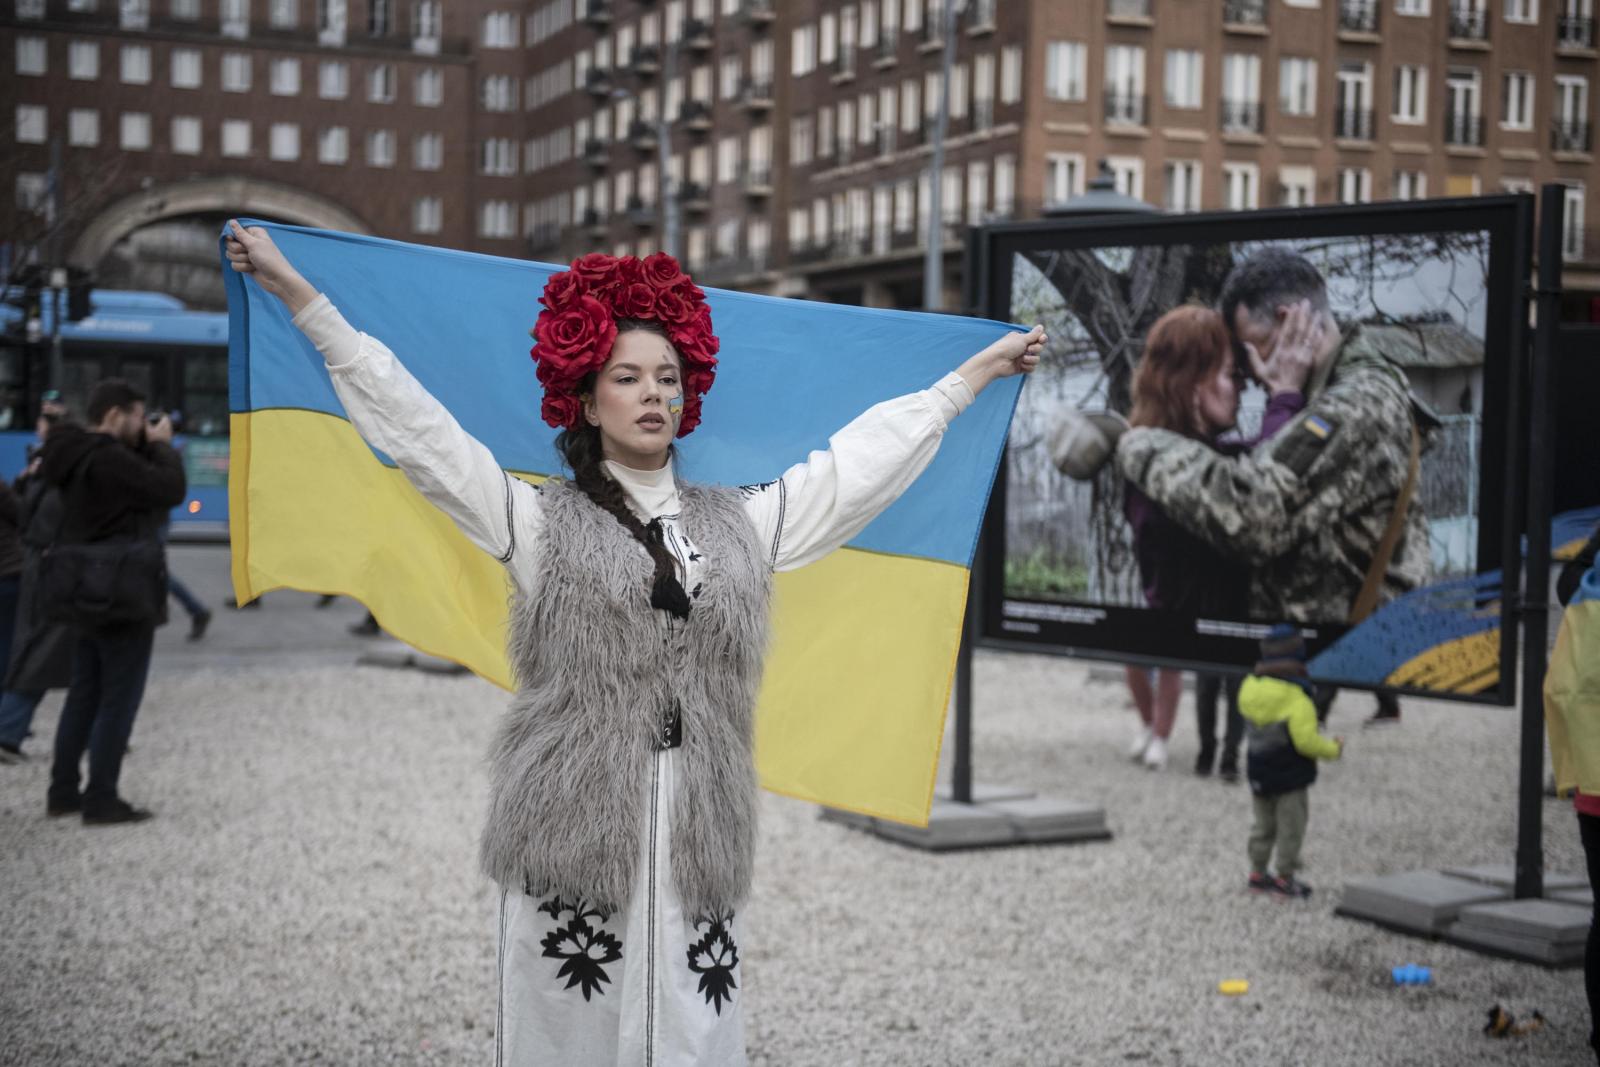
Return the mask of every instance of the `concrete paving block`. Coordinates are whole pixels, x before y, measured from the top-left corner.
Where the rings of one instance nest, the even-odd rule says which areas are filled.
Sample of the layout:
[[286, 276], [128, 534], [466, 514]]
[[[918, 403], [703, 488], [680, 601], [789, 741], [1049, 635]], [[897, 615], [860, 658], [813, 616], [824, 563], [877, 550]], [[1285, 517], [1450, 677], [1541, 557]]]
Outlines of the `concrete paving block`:
[[1582, 963], [1585, 951], [1584, 941], [1572, 943], [1552, 942], [1532, 937], [1521, 937], [1495, 930], [1479, 928], [1457, 922], [1451, 925], [1444, 933], [1444, 940], [1455, 945], [1506, 957], [1558, 967]]
[[1447, 876], [1435, 871], [1414, 871], [1398, 873], [1350, 883], [1345, 886], [1339, 914], [1366, 919], [1429, 936], [1440, 934], [1457, 918], [1462, 908], [1505, 899], [1509, 893], [1495, 887]]
[[[1512, 891], [1515, 883], [1515, 870], [1511, 864], [1482, 864], [1478, 865], [1443, 868], [1442, 874], [1481, 883]], [[1546, 893], [1557, 890], [1564, 890], [1587, 886], [1587, 877], [1546, 871], [1543, 880]]]
[[1461, 909], [1456, 928], [1490, 932], [1560, 944], [1580, 943], [1586, 939], [1590, 923], [1590, 909], [1580, 905], [1540, 899], [1522, 899], [1470, 906]]
[[983, 804], [985, 809], [1003, 814], [1009, 819], [1021, 839], [1031, 842], [1059, 841], [1104, 838], [1109, 836], [1104, 809], [1097, 805], [1047, 797], [1033, 797]]
[[1547, 892], [1547, 899], [1568, 903], [1581, 905], [1587, 908], [1592, 908], [1594, 901], [1592, 889], [1585, 887], [1580, 889], [1569, 889]]
[[933, 805], [928, 826], [923, 828], [882, 820], [875, 821], [872, 831], [888, 839], [934, 851], [958, 848], [970, 848], [1012, 843], [1018, 840], [1017, 832], [1006, 815], [975, 805], [964, 805], [949, 801], [936, 800]]
[[[1025, 788], [994, 783], [983, 783], [979, 782], [972, 785], [972, 802], [978, 804], [989, 804], [994, 802], [1024, 799], [1034, 796], [1034, 792]], [[953, 799], [953, 791], [949, 784], [937, 786], [935, 792], [936, 799], [949, 801]]]

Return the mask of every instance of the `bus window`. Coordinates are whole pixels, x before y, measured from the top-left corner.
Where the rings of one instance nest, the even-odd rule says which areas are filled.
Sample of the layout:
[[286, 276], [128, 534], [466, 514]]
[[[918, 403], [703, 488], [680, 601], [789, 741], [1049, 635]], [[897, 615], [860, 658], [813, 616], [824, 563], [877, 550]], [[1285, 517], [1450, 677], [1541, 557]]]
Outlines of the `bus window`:
[[228, 368], [226, 352], [190, 353], [184, 360], [182, 404], [185, 433], [196, 436], [222, 436], [228, 433], [229, 419], [228, 396]]

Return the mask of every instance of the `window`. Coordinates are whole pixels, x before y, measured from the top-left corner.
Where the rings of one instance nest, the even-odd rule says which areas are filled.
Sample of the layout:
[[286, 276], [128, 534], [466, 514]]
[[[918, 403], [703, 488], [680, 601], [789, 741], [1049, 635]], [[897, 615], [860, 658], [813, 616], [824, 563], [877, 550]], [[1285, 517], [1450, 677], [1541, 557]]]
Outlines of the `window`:
[[1083, 193], [1085, 187], [1084, 156], [1076, 154], [1047, 153], [1045, 163], [1046, 167], [1044, 197], [1045, 205], [1059, 205]]
[[298, 0], [269, 0], [269, 24], [272, 28], [281, 30], [294, 29], [298, 22]]
[[372, 37], [386, 37], [392, 32], [392, 0], [369, 0], [368, 19], [368, 34]]
[[124, 45], [120, 51], [120, 75], [122, 83], [131, 84], [149, 84], [151, 80], [151, 52], [149, 47], [144, 45]]
[[38, 213], [48, 213], [48, 177], [44, 174], [33, 172], [24, 172], [17, 175], [15, 193], [16, 207], [23, 212]]
[[222, 89], [228, 92], [246, 92], [250, 89], [252, 80], [251, 57], [248, 53], [225, 53], [222, 58]]
[[491, 176], [510, 176], [516, 174], [517, 158], [515, 140], [508, 138], [489, 138], [482, 142], [481, 148], [480, 169], [481, 173]]
[[1226, 162], [1222, 165], [1226, 207], [1231, 210], [1253, 210], [1259, 206], [1259, 173], [1257, 164]]
[[1556, 103], [1553, 119], [1553, 147], [1555, 151], [1588, 152], [1592, 149], [1587, 118], [1588, 96], [1588, 82], [1585, 77], [1573, 75], [1559, 75], [1556, 79]]
[[413, 51], [424, 54], [437, 54], [441, 35], [442, 16], [440, 0], [417, 0], [413, 7], [412, 27], [413, 43]]
[[1447, 79], [1445, 142], [1449, 144], [1466, 145], [1478, 145], [1482, 144], [1480, 73], [1474, 68], [1453, 68], [1448, 72]]
[[344, 99], [348, 96], [349, 70], [347, 63], [343, 61], [322, 61], [319, 66], [318, 93], [322, 99]]
[[[969, 92], [968, 67], [964, 64], [958, 64], [952, 67], [949, 106], [949, 113], [952, 118], [960, 119], [966, 116], [968, 108]], [[862, 115], [863, 125], [868, 123], [868, 116]]]
[[1479, 195], [1481, 191], [1481, 178], [1475, 174], [1452, 174], [1446, 176], [1444, 195], [1448, 197], [1471, 197]]
[[741, 84], [741, 60], [739, 54], [724, 56], [718, 67], [719, 87], [719, 95], [722, 100], [729, 100], [737, 98], [740, 92]]
[[994, 163], [994, 215], [1006, 219], [1015, 213], [1016, 178], [1017, 166], [1016, 156], [1008, 153], [996, 157]]
[[170, 131], [171, 147], [174, 154], [187, 155], [199, 155], [202, 149], [202, 130], [200, 118], [191, 116], [178, 116], [171, 120]]
[[120, 130], [120, 147], [125, 150], [148, 150], [151, 145], [151, 118], [148, 113], [126, 112], [121, 115]]
[[1426, 17], [1430, 14], [1430, 0], [1396, 0], [1395, 9], [1397, 14], [1405, 16]]
[[493, 12], [484, 16], [482, 22], [482, 45], [487, 48], [508, 49], [517, 48], [517, 18], [514, 12]]
[[1534, 193], [1536, 188], [1535, 184], [1531, 179], [1516, 177], [1503, 177], [1500, 184], [1502, 192], [1509, 193]]
[[1371, 65], [1363, 62], [1345, 62], [1340, 64], [1337, 75], [1335, 129], [1336, 136], [1340, 138], [1370, 141], [1373, 135]]
[[1280, 108], [1284, 114], [1295, 116], [1310, 116], [1316, 114], [1316, 94], [1317, 64], [1315, 58], [1285, 57], [1280, 60]]
[[1051, 99], [1069, 101], [1080, 101], [1085, 99], [1085, 74], [1086, 46], [1080, 42], [1052, 41], [1047, 45], [1046, 60], [1046, 96]]
[[395, 135], [392, 130], [379, 129], [368, 132], [366, 142], [366, 161], [368, 166], [384, 168], [393, 166], [395, 159]]
[[1200, 210], [1201, 167], [1198, 161], [1170, 161], [1165, 164], [1165, 209], [1170, 212], [1191, 212]]
[[838, 48], [837, 31], [837, 16], [833, 13], [825, 13], [821, 16], [819, 26], [818, 61], [819, 65], [826, 66], [836, 62]]
[[1412, 170], [1397, 170], [1393, 176], [1392, 199], [1406, 201], [1426, 198], [1426, 176], [1424, 172]]
[[1280, 169], [1279, 180], [1280, 190], [1279, 201], [1281, 205], [1291, 207], [1313, 206], [1315, 199], [1316, 170], [1307, 166], [1287, 166]]
[[1426, 68], [1420, 66], [1398, 65], [1394, 71], [1393, 121], [1406, 124], [1420, 124], [1426, 121], [1427, 75]]
[[1202, 106], [1203, 92], [1203, 56], [1198, 50], [1175, 49], [1166, 52], [1165, 101], [1168, 108], [1197, 109]]
[[348, 129], [343, 126], [327, 127], [321, 131], [318, 141], [318, 161], [323, 164], [342, 165], [348, 161], [349, 139]]
[[149, 0], [122, 0], [118, 7], [119, 21], [119, 28], [126, 30], [143, 30], [148, 28], [149, 16]]
[[16, 0], [16, 17], [20, 20], [38, 20], [44, 18], [46, 5], [44, 0]]
[[171, 17], [175, 20], [184, 21], [197, 21], [200, 17], [200, 0], [170, 0], [169, 8]]
[[171, 54], [171, 83], [174, 88], [197, 89], [202, 85], [201, 53], [198, 49], [182, 48], [174, 48]]
[[32, 144], [45, 144], [47, 137], [47, 112], [45, 107], [34, 105], [17, 105], [15, 113], [15, 138], [17, 143]]
[[75, 80], [93, 80], [99, 77], [99, 44], [94, 42], [74, 41], [69, 44], [68, 54], [69, 62], [69, 77]]
[[391, 103], [395, 96], [395, 68], [389, 64], [378, 64], [368, 72], [368, 101], [376, 103]]
[[1580, 184], [1569, 184], [1564, 191], [1564, 207], [1562, 251], [1563, 259], [1574, 260], [1584, 258], [1584, 208], [1585, 204], [1584, 187]]
[[806, 166], [812, 161], [815, 132], [814, 119], [810, 116], [798, 116], [791, 119], [790, 126], [790, 163], [795, 166]]
[[987, 161], [975, 160], [968, 163], [966, 187], [967, 196], [966, 211], [966, 221], [968, 225], [977, 225], [983, 222], [988, 200], [988, 183], [989, 171]]
[[43, 37], [18, 37], [16, 41], [16, 72], [20, 75], [44, 75], [47, 71], [48, 55], [46, 41]]
[[222, 123], [222, 154], [237, 158], [241, 155], [250, 155], [250, 124], [241, 118], [223, 118]]
[[795, 28], [792, 34], [791, 60], [791, 74], [796, 77], [802, 77], [812, 72], [816, 67], [816, 57], [817, 35], [816, 27], [810, 24]]
[[220, 9], [220, 31], [222, 35], [241, 39], [248, 36], [250, 16], [249, 7], [249, 0], [221, 0]]
[[442, 228], [442, 199], [438, 197], [420, 197], [413, 201], [412, 223], [414, 232], [420, 234], [438, 234]]
[[480, 209], [479, 236], [485, 238], [509, 238], [515, 236], [515, 205], [509, 201], [492, 200], [484, 202]]
[[1371, 201], [1371, 174], [1367, 168], [1348, 168], [1339, 169], [1338, 177], [1339, 201], [1346, 204], [1365, 203]]
[[1020, 103], [1022, 95], [1022, 51], [1020, 46], [1010, 45], [1002, 48], [1000, 60], [1000, 102], [1005, 105]]
[[1527, 23], [1536, 23], [1538, 19], [1538, 0], [1506, 0], [1504, 14], [1506, 22]]
[[442, 136], [437, 133], [425, 133], [415, 136], [413, 143], [413, 169], [433, 172], [442, 168]]
[[1510, 130], [1527, 130], [1532, 128], [1534, 96], [1534, 85], [1533, 76], [1530, 72], [1511, 71], [1505, 73], [1503, 79], [1502, 110], [1501, 127]]
[[1222, 88], [1223, 124], [1224, 130], [1259, 130], [1261, 125], [1260, 106], [1260, 57], [1252, 54], [1224, 54]]
[[1108, 122], [1142, 125], [1145, 120], [1144, 93], [1144, 48], [1136, 46], [1110, 46], [1106, 53], [1105, 114]]
[[275, 161], [293, 161], [298, 159], [300, 154], [300, 133], [298, 123], [275, 123], [270, 127], [269, 142], [269, 158]]
[[1109, 157], [1107, 161], [1116, 191], [1136, 199], [1143, 199], [1143, 159], [1136, 157]]
[[271, 61], [270, 72], [270, 90], [273, 95], [286, 96], [298, 95], [300, 88], [300, 60], [292, 58], [280, 58]]
[[906, 79], [901, 83], [900, 102], [900, 122], [902, 131], [909, 133], [917, 131], [920, 121], [920, 82], [915, 79]]
[[99, 111], [92, 109], [71, 109], [68, 114], [68, 145], [78, 147], [93, 147], [99, 144]]
[[319, 44], [330, 47], [341, 47], [346, 43], [347, 23], [347, 0], [317, 0], [317, 23]]
[[441, 69], [429, 67], [417, 71], [413, 84], [413, 101], [417, 106], [436, 107], [442, 105], [443, 91], [443, 77]]
[[508, 112], [516, 109], [516, 81], [510, 76], [496, 75], [483, 78], [481, 87], [484, 110], [495, 112]]

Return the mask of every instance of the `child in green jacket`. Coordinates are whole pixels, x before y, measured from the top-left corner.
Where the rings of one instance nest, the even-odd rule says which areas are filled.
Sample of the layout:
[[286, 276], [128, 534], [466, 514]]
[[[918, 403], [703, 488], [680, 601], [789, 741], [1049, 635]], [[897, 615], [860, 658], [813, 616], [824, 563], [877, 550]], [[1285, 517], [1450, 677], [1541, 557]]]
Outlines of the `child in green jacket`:
[[[1253, 796], [1254, 821], [1249, 840], [1250, 870], [1248, 889], [1275, 892], [1290, 898], [1310, 897], [1312, 889], [1296, 878], [1309, 810], [1309, 788], [1317, 776], [1316, 760], [1341, 758], [1343, 741], [1321, 737], [1306, 668], [1306, 649], [1297, 627], [1279, 623], [1261, 642], [1261, 660], [1239, 688], [1238, 705], [1248, 730], [1248, 777]], [[1268, 875], [1268, 863], [1276, 850], [1277, 877]]]

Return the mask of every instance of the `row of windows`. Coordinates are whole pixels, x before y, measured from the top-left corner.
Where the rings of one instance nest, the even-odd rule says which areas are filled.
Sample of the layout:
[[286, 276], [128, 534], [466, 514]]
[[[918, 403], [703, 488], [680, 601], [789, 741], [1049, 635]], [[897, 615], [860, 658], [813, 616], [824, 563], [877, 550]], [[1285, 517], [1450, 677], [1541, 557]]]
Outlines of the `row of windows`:
[[[791, 71], [797, 77], [802, 77], [817, 69], [836, 66], [841, 70], [853, 70], [855, 52], [883, 48], [882, 55], [891, 55], [898, 42], [898, 34], [924, 32], [929, 41], [937, 41], [942, 32], [944, 0], [864, 0], [859, 4], [846, 4], [836, 12], [824, 12], [816, 22], [793, 28], [791, 38]], [[996, 3], [972, 2], [965, 5], [969, 30], [993, 29]]]
[[[432, 54], [438, 51], [442, 17], [440, 0], [411, 0], [411, 33], [414, 51]], [[337, 47], [346, 45], [348, 34], [348, 0], [315, 0], [314, 18], [320, 44]], [[251, 0], [219, 0], [218, 31], [224, 36], [240, 39], [248, 38], [252, 23]], [[274, 31], [293, 31], [301, 25], [301, 0], [266, 0], [267, 26]], [[117, 10], [119, 28], [126, 30], [148, 30], [151, 11], [151, 0], [113, 0], [108, 4]], [[395, 32], [395, 0], [368, 0], [366, 37], [386, 37]], [[167, 15], [176, 22], [198, 22], [201, 18], [201, 0], [168, 0]], [[46, 16], [46, 0], [15, 0], [18, 20], [39, 20]], [[67, 10], [74, 13], [93, 13], [99, 0], [67, 0]]]
[[[201, 89], [204, 85], [204, 53], [198, 48], [173, 48], [169, 57], [169, 85], [182, 89]], [[242, 93], [252, 91], [257, 57], [247, 52], [226, 52], [220, 56], [219, 84], [222, 91]], [[299, 58], [267, 59], [267, 85], [272, 95], [295, 96], [301, 92], [303, 63]], [[118, 52], [120, 80], [126, 84], [149, 84], [152, 80], [152, 53], [147, 45], [122, 45]], [[346, 99], [350, 90], [350, 64], [342, 60], [324, 60], [317, 63], [317, 95], [325, 99]], [[48, 72], [48, 56], [45, 37], [22, 36], [16, 39], [16, 70], [19, 75], [41, 76]], [[93, 80], [100, 76], [100, 45], [96, 42], [72, 41], [68, 48], [68, 74], [72, 79]], [[365, 95], [368, 102], [387, 103], [395, 101], [398, 77], [395, 65], [384, 63], [370, 66], [365, 73]], [[419, 106], [436, 107], [443, 105], [444, 75], [440, 68], [426, 67], [416, 70], [412, 83], [412, 102]], [[499, 91], [514, 101], [515, 83], [505, 78], [507, 85]], [[485, 103], [491, 98], [486, 78]]]

